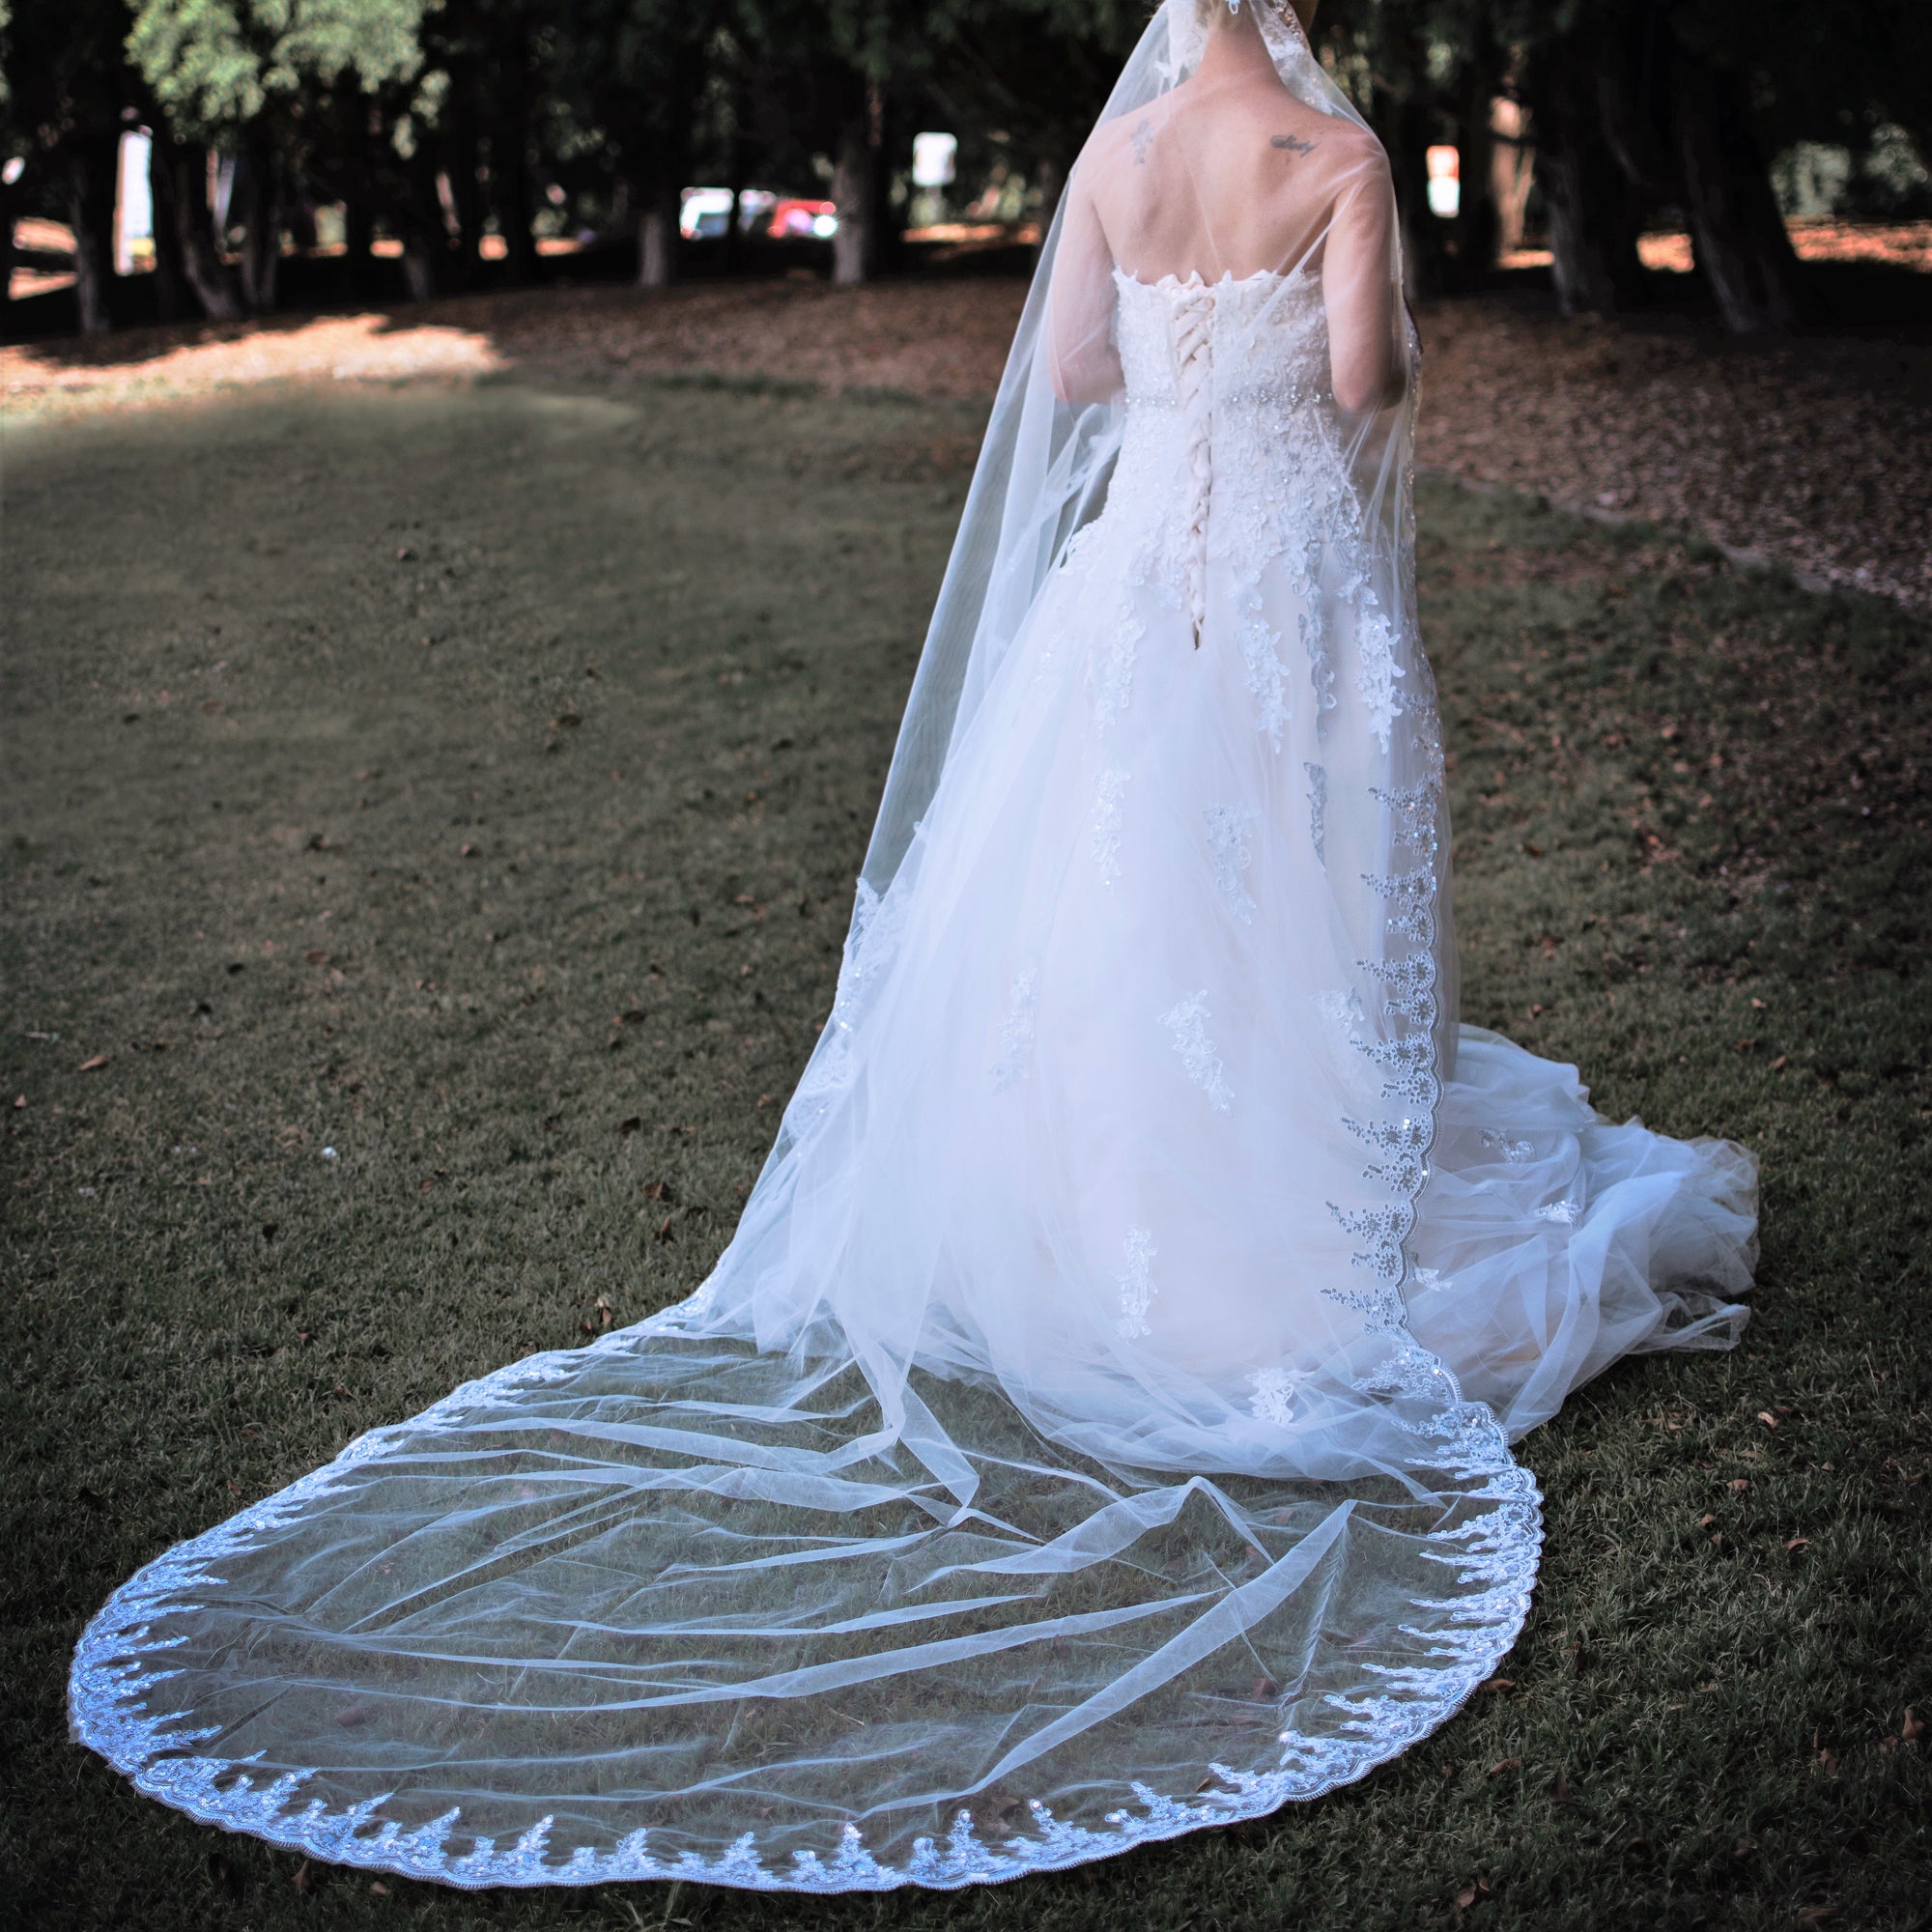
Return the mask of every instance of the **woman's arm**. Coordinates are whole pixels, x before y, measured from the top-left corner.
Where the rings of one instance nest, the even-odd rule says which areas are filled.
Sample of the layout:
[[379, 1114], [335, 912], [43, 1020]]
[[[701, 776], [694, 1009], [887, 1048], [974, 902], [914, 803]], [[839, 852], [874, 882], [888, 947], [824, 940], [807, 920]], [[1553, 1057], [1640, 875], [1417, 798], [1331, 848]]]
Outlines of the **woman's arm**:
[[1048, 367], [1055, 394], [1073, 406], [1110, 401], [1120, 393], [1123, 380], [1113, 337], [1115, 299], [1112, 253], [1078, 165], [1069, 184], [1049, 294], [1046, 320]]
[[1379, 146], [1365, 138], [1339, 191], [1324, 246], [1322, 275], [1330, 342], [1331, 376], [1337, 404], [1344, 412], [1360, 414], [1399, 402], [1406, 387], [1405, 335], [1396, 275], [1394, 193], [1387, 163]]

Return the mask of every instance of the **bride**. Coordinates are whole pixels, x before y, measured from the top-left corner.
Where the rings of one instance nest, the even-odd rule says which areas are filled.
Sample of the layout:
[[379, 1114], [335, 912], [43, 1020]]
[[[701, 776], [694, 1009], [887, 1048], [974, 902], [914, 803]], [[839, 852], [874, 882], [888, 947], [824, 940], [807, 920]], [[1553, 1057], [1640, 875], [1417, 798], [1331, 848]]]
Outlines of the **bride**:
[[800, 1891], [962, 1885], [1075, 1863], [1318, 1795], [1364, 1774], [1443, 1722], [1513, 1644], [1541, 1547], [1538, 1490], [1508, 1445], [1626, 1352], [1734, 1343], [1753, 1248], [1754, 1165], [1741, 1149], [1599, 1120], [1573, 1072], [1457, 1021], [1441, 746], [1413, 605], [1409, 454], [1417, 387], [1386, 162], [1280, 0], [1165, 0], [1076, 167], [1009, 364], [867, 857], [834, 1008], [731, 1247], [696, 1295], [635, 1328], [489, 1375], [150, 1565], [120, 1589], [80, 1641], [70, 1690], [74, 1732], [152, 1794], [196, 1817], [337, 1861], [472, 1886], [677, 1877]]

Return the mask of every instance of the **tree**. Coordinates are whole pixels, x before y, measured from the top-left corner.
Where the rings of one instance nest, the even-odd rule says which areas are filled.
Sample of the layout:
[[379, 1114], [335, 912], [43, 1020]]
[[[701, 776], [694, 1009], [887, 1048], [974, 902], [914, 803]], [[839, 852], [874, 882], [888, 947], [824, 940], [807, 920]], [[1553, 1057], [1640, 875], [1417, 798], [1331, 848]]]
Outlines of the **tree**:
[[240, 264], [243, 301], [253, 311], [273, 307], [284, 191], [292, 171], [316, 152], [307, 127], [320, 100], [343, 93], [372, 103], [384, 89], [414, 79], [422, 65], [420, 41], [425, 0], [142, 0], [126, 45], [178, 141], [218, 145], [235, 154], [243, 242]]
[[0, 108], [9, 157], [21, 158], [23, 167], [5, 207], [11, 266], [13, 221], [27, 197], [50, 190], [58, 197], [74, 236], [77, 311], [82, 331], [95, 332], [111, 327], [110, 295], [113, 279], [112, 229], [122, 113], [137, 94], [120, 46], [126, 16], [122, 0], [67, 0], [67, 4], [10, 11], [4, 31], [5, 92]]
[[638, 222], [640, 283], [659, 286], [674, 279], [681, 194], [690, 168], [698, 103], [714, 41], [724, 24], [716, 6], [694, 0], [565, 0], [558, 28], [559, 70], [585, 119], [598, 128]]

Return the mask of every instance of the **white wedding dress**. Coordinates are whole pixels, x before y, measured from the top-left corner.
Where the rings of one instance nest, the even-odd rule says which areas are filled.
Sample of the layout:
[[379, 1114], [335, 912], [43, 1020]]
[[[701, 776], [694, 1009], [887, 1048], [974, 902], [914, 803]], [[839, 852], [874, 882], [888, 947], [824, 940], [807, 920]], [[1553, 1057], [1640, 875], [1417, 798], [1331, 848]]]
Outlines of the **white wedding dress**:
[[[829, 1020], [732, 1246], [697, 1294], [651, 1322], [489, 1376], [150, 1566], [120, 1590], [81, 1640], [71, 1695], [75, 1732], [153, 1793], [197, 1816], [340, 1861], [480, 1886], [673, 1876], [801, 1890], [965, 1884], [1071, 1863], [1332, 1789], [1439, 1724], [1515, 1640], [1538, 1561], [1539, 1495], [1507, 1445], [1626, 1352], [1734, 1341], [1751, 1260], [1754, 1169], [1742, 1150], [1599, 1121], [1573, 1072], [1455, 1020], [1439, 734], [1409, 597], [1405, 409], [1366, 433], [1337, 407], [1324, 274], [1309, 260], [1212, 282], [1105, 271], [1118, 396], [1030, 450], [1030, 421], [1068, 422], [1023, 339], [906, 730]], [[1290, 85], [1317, 87], [1292, 47], [1276, 56]]]

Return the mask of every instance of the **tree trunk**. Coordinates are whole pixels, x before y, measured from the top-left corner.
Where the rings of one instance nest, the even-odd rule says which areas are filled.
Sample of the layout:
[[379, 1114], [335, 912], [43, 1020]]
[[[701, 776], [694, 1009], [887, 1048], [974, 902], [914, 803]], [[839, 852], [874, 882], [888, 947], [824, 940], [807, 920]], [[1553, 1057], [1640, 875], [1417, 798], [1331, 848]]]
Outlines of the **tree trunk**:
[[151, 136], [149, 169], [156, 319], [165, 324], [188, 317], [192, 311], [192, 295], [187, 283], [179, 231], [169, 201], [171, 178], [165, 131], [157, 128]]
[[1427, 150], [1431, 143], [1433, 116], [1429, 100], [1409, 96], [1390, 102], [1382, 118], [1384, 145], [1390, 163], [1402, 239], [1406, 297], [1413, 303], [1444, 293], [1450, 282], [1447, 250], [1449, 224], [1433, 213], [1428, 202]]
[[639, 222], [639, 260], [638, 281], [642, 287], [666, 287], [676, 281], [679, 205], [679, 191], [673, 186], [661, 186], [646, 193]]
[[530, 163], [531, 130], [527, 106], [521, 95], [512, 100], [504, 121], [492, 132], [492, 180], [498, 226], [505, 242], [508, 277], [513, 286], [528, 286], [535, 278], [537, 256], [532, 221], [534, 193]]
[[350, 301], [362, 302], [370, 294], [374, 216], [366, 204], [356, 200], [344, 202], [345, 246], [345, 290]]
[[16, 259], [15, 228], [32, 178], [31, 173], [26, 173], [12, 185], [0, 182], [0, 309], [11, 300], [12, 278]]
[[68, 209], [74, 241], [76, 302], [80, 328], [83, 333], [101, 332], [113, 327], [109, 304], [113, 276], [113, 231], [120, 131], [112, 128], [81, 135], [72, 142], [68, 158]]
[[841, 131], [831, 187], [838, 223], [834, 239], [834, 283], [853, 286], [875, 278], [878, 253], [876, 180], [867, 116], [848, 122]]
[[1459, 210], [1453, 225], [1458, 283], [1466, 288], [1480, 285], [1496, 265], [1502, 222], [1495, 196], [1495, 148], [1492, 124], [1493, 106], [1500, 79], [1501, 60], [1486, 35], [1478, 57], [1467, 62], [1456, 129], [1459, 152]]
[[228, 270], [217, 248], [208, 195], [208, 156], [205, 148], [178, 144], [163, 128], [156, 128], [151, 156], [157, 270], [163, 259], [164, 233], [182, 278], [204, 315], [213, 320], [233, 319], [239, 312]]
[[1636, 189], [1605, 142], [1592, 55], [1573, 43], [1563, 42], [1548, 49], [1531, 79], [1530, 101], [1536, 166], [1547, 209], [1555, 287], [1562, 312], [1610, 314], [1641, 306], [1646, 293], [1636, 243], [1640, 225]]
[[280, 222], [283, 183], [281, 157], [268, 130], [257, 123], [246, 129], [242, 158], [242, 219], [245, 234], [240, 260], [243, 301], [250, 313], [270, 313], [274, 306], [280, 248]]
[[413, 301], [429, 301], [438, 295], [437, 253], [426, 237], [419, 232], [411, 232], [402, 237], [402, 265], [409, 297]]
[[1803, 300], [1797, 259], [1776, 205], [1762, 154], [1752, 130], [1741, 76], [1697, 58], [1679, 45], [1671, 53], [1670, 96], [1677, 155], [1697, 267], [1709, 283], [1727, 329], [1734, 334], [1793, 331], [1803, 324]]
[[[478, 81], [473, 68], [466, 65], [451, 74], [452, 111], [447, 138], [441, 145], [441, 182], [446, 184], [449, 199], [445, 212], [454, 226], [455, 266], [454, 282], [459, 288], [474, 283], [482, 259], [482, 243], [489, 202], [482, 180], [482, 141], [476, 107]], [[496, 154], [492, 150], [491, 185], [496, 185]]]

